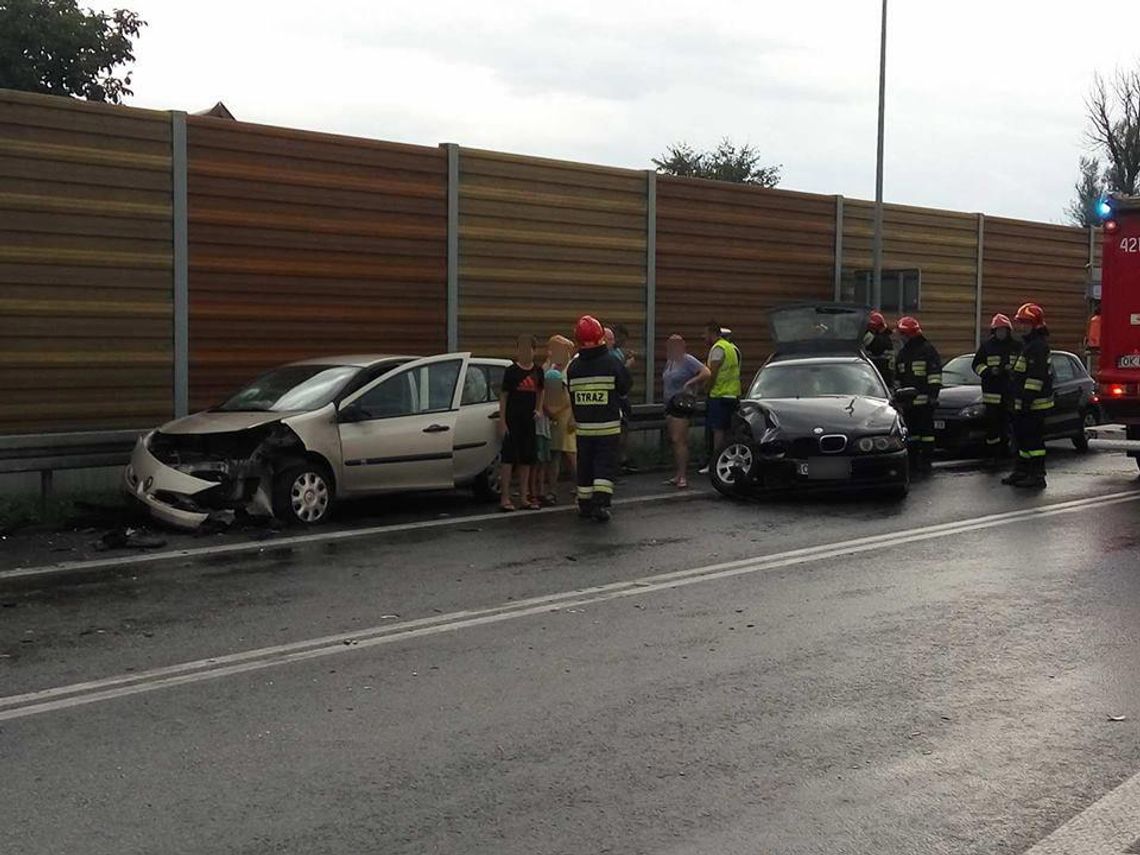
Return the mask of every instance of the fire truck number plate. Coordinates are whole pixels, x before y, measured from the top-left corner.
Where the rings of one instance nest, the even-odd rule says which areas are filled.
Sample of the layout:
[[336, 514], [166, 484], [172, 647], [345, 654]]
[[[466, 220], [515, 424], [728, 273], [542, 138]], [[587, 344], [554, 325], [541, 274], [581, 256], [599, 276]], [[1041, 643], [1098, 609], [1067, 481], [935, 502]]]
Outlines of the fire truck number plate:
[[1119, 246], [1120, 251], [1126, 253], [1140, 253], [1140, 237], [1131, 236], [1133, 237], [1125, 237], [1121, 239]]
[[1140, 354], [1120, 356], [1118, 362], [1118, 367], [1123, 369], [1134, 368], [1140, 368]]

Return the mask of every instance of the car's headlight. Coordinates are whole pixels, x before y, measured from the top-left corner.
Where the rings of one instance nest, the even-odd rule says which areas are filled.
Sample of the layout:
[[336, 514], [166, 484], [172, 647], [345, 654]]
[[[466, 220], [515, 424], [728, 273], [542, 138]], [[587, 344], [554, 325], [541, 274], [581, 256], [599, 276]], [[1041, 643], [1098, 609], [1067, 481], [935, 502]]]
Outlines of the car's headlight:
[[859, 440], [857, 444], [858, 450], [863, 453], [874, 453], [872, 452], [884, 453], [902, 450], [905, 446], [904, 441], [900, 436], [894, 435], [882, 436], [864, 437]]
[[985, 413], [985, 405], [980, 403], [967, 406], [961, 409], [957, 414], [960, 418], [969, 419], [981, 418]]

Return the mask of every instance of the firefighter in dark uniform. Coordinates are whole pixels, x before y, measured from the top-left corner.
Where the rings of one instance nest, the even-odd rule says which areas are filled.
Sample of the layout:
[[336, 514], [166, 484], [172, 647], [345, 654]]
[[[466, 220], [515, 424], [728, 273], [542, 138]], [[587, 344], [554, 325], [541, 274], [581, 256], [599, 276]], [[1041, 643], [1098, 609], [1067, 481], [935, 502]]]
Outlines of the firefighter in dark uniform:
[[622, 417], [621, 398], [629, 394], [632, 383], [627, 367], [607, 348], [602, 324], [593, 316], [583, 316], [576, 324], [575, 337], [580, 352], [567, 368], [567, 381], [577, 432], [578, 457], [577, 496], [580, 516], [604, 522], [609, 520], [614, 484], [620, 461]]
[[1006, 484], [1027, 489], [1042, 489], [1046, 487], [1046, 452], [1044, 440], [1044, 424], [1046, 416], [1054, 407], [1051, 353], [1043, 310], [1037, 304], [1027, 303], [1020, 307], [1014, 319], [1023, 340], [1022, 351], [1015, 360], [1012, 372], [1013, 427], [1018, 453], [1013, 472], [1002, 481]]
[[872, 311], [868, 318], [868, 328], [862, 340], [862, 347], [878, 370], [889, 388], [893, 386], [895, 367], [895, 351], [890, 328], [884, 316], [879, 311]]
[[896, 381], [899, 388], [913, 388], [918, 392], [913, 401], [905, 406], [903, 415], [908, 429], [908, 445], [912, 466], [919, 471], [930, 471], [935, 446], [934, 423], [934, 412], [942, 385], [942, 363], [937, 351], [924, 335], [919, 321], [907, 315], [899, 320], [897, 330], [904, 343], [896, 358]]
[[973, 361], [973, 369], [981, 381], [985, 411], [986, 445], [986, 460], [991, 467], [1005, 455], [1009, 443], [1010, 431], [1009, 419], [1012, 370], [1020, 349], [1012, 334], [1013, 326], [1008, 316], [999, 313], [992, 318], [990, 337], [978, 348]]

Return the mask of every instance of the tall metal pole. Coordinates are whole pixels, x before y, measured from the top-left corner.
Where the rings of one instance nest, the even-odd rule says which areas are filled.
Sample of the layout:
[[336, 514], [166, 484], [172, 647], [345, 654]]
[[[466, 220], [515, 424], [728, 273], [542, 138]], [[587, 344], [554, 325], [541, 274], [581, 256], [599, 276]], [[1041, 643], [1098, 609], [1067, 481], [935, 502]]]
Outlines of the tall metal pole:
[[887, 23], [887, 0], [883, 0], [882, 5], [878, 116], [877, 158], [876, 169], [876, 191], [874, 211], [873, 250], [873, 275], [871, 301], [873, 308], [880, 309], [882, 300], [883, 213], [883, 186], [884, 150], [886, 67]]

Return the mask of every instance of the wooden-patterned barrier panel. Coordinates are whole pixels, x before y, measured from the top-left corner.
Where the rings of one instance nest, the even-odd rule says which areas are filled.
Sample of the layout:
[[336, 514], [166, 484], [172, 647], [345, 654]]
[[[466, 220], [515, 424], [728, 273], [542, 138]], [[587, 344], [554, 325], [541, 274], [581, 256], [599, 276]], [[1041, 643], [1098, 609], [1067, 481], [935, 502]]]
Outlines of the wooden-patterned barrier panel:
[[[978, 220], [976, 215], [931, 209], [884, 205], [884, 312], [892, 323], [902, 314], [911, 314], [919, 318], [929, 339], [938, 349], [944, 360], [975, 349], [977, 274], [977, 242]], [[854, 282], [865, 280], [872, 268], [873, 203], [858, 200], [844, 200], [843, 278], [845, 297]], [[904, 276], [904, 292], [913, 275], [917, 275], [919, 285], [918, 304], [887, 305], [888, 280], [900, 274]]]
[[731, 329], [743, 355], [743, 374], [746, 383], [771, 352], [767, 311], [783, 303], [807, 301], [828, 301], [832, 298], [835, 231], [835, 198], [700, 180], [659, 176], [657, 180], [657, 320], [657, 366], [664, 366], [664, 343], [670, 334], [679, 333], [689, 341], [689, 350], [703, 360], [708, 354], [701, 340], [706, 323], [712, 319]]
[[446, 154], [440, 149], [385, 143], [200, 117], [188, 117], [190, 308], [190, 373], [192, 409], [213, 403], [264, 368], [309, 357], [359, 353], [432, 354], [446, 346]]
[[575, 320], [583, 313], [593, 313], [608, 325], [625, 324], [630, 332], [632, 350], [641, 353], [644, 346], [646, 280], [646, 175], [640, 172], [463, 149], [460, 154], [460, 258], [459, 345], [482, 355], [511, 356], [516, 335], [533, 334], [543, 342], [554, 333], [570, 336]]
[[1086, 327], [1088, 307], [1085, 297], [1088, 277], [1089, 245], [1088, 231], [1080, 228], [987, 217], [985, 225], [984, 256], [983, 323], [998, 311], [1012, 315], [1023, 302], [1034, 301], [1043, 307], [1050, 330], [1052, 346], [1080, 354]]
[[169, 114], [85, 103], [69, 99], [0, 90], [0, 434], [147, 427], [169, 418], [173, 411], [172, 318], [171, 122]]

